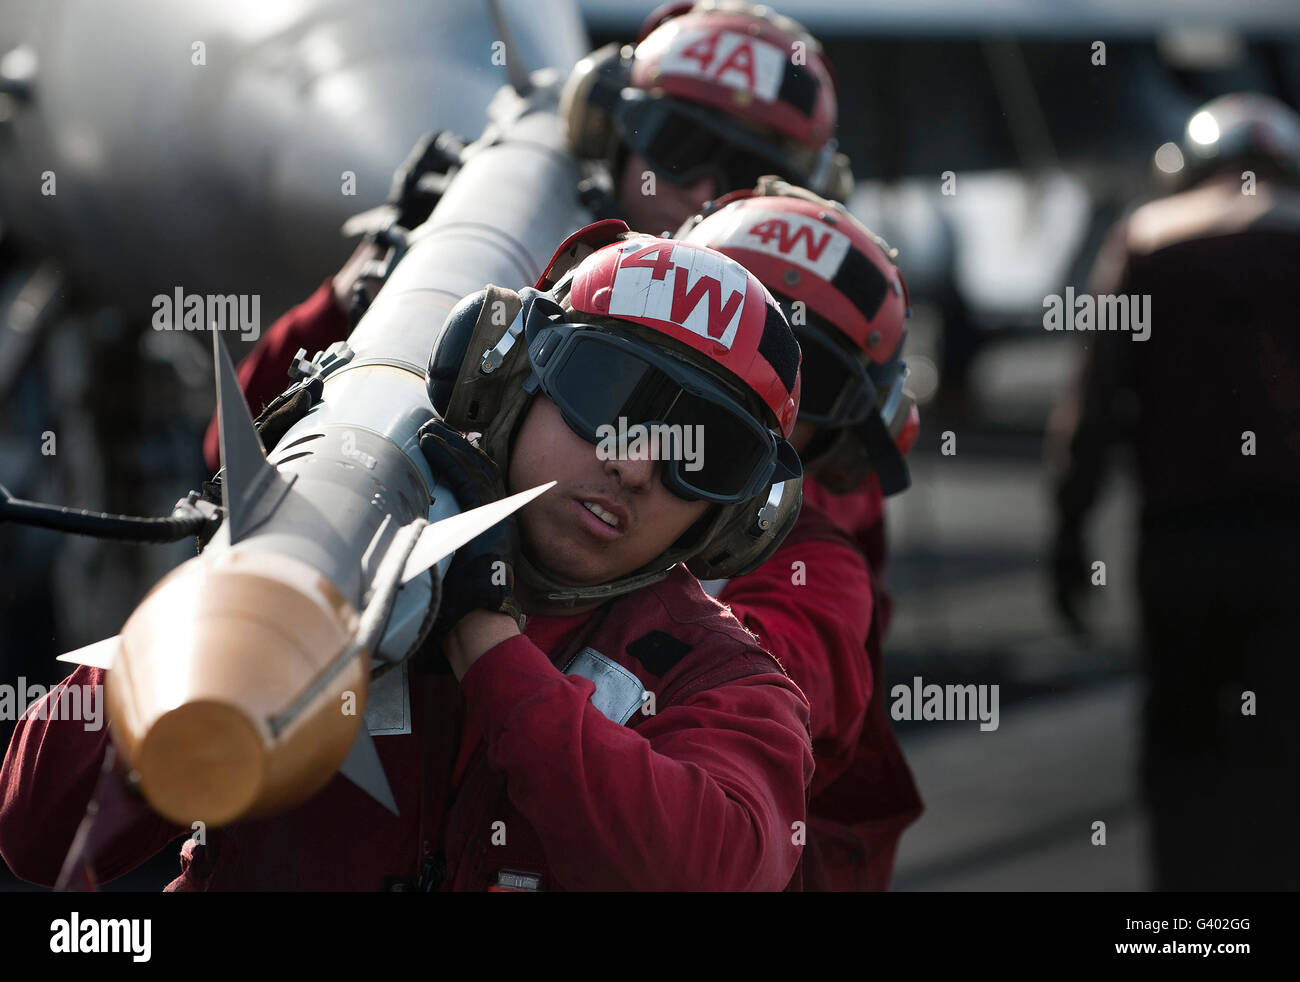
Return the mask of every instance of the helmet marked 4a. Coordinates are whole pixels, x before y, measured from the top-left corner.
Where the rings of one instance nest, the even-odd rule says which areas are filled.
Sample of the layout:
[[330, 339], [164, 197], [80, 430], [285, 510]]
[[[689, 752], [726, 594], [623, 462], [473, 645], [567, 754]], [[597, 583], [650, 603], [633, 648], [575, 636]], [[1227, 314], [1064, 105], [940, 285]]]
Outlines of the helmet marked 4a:
[[635, 46], [608, 46], [580, 61], [566, 84], [560, 107], [572, 147], [580, 157], [618, 163], [626, 150], [637, 153], [663, 180], [689, 185], [707, 173], [717, 181], [719, 191], [751, 187], [761, 174], [776, 173], [842, 199], [852, 190], [852, 177], [846, 157], [838, 152], [833, 136], [838, 116], [834, 78], [819, 42], [795, 21], [740, 0], [707, 1], [663, 7], [648, 17]]

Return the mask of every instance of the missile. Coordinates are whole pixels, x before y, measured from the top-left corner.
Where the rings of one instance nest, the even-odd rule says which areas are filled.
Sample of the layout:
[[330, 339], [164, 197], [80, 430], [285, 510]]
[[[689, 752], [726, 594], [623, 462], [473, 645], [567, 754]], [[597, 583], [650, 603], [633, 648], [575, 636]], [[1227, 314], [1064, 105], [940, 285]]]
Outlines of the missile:
[[[361, 727], [372, 661], [384, 658], [382, 641], [402, 589], [423, 580], [413, 598], [431, 604], [431, 572], [460, 546], [551, 487], [547, 484], [459, 515], [445, 490], [437, 489], [434, 508], [452, 512], [437, 522], [413, 515], [414, 499], [386, 512], [370, 490], [385, 481], [396, 499], [415, 492], [416, 475], [401, 473], [400, 460], [389, 462], [390, 476], [328, 483], [330, 465], [344, 469], [357, 466], [322, 454], [311, 467], [324, 475], [279, 471], [263, 456], [227, 352], [214, 333], [227, 531], [224, 539], [165, 575], [129, 617], [120, 634], [59, 659], [110, 669], [105, 694], [114, 740], [137, 775], [141, 791], [157, 812], [181, 824], [200, 820], [217, 825], [290, 807], [321, 788], [339, 769], [392, 810], [395, 806], [368, 733]], [[346, 562], [311, 564], [313, 548], [303, 549], [295, 537], [331, 547], [360, 540], [368, 531], [372, 535], [350, 571]], [[339, 501], [332, 516], [320, 515], [316, 502], [332, 491]]]
[[[576, 0], [530, 0], [503, 4], [507, 34], [488, 3], [397, 0], [368, 4], [318, 0], [206, 0], [180, 4], [166, 0], [40, 0], [0, 0], [0, 213], [6, 237], [22, 243], [24, 255], [51, 255], [57, 269], [85, 293], [137, 311], [181, 285], [189, 294], [260, 295], [262, 312], [286, 307], [320, 282], [323, 270], [337, 269], [352, 248], [336, 231], [348, 216], [384, 201], [394, 168], [421, 135], [440, 128], [472, 140], [480, 135], [490, 99], [518, 65], [566, 70], [590, 48]], [[516, 46], [507, 60], [494, 55], [503, 37]]]
[[557, 244], [589, 219], [577, 200], [578, 165], [565, 147], [554, 85], [537, 87], [524, 98], [506, 90], [493, 103], [492, 125], [470, 148], [429, 220], [410, 235], [388, 279], [348, 340], [295, 365], [303, 384], [319, 384], [320, 400], [264, 455], [225, 347], [213, 331], [222, 460], [224, 521], [203, 552], [170, 572], [145, 597], [116, 636], [60, 658], [107, 668], [106, 698], [114, 741], [154, 810], [178, 824], [214, 826], [275, 812], [305, 800], [340, 770], [391, 810], [397, 810], [363, 717], [370, 683], [401, 666], [422, 632], [454, 550], [545, 491], [551, 483], [462, 514], [419, 450], [418, 431], [435, 413], [427, 391], [427, 365], [446, 315], [460, 298], [488, 283], [534, 283]]

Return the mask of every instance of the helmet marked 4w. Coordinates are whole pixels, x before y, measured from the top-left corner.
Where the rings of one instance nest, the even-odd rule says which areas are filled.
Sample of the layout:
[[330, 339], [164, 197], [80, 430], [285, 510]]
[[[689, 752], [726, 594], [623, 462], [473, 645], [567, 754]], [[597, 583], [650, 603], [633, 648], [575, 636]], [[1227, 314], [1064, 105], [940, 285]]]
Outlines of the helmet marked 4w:
[[906, 281], [893, 262], [894, 251], [840, 205], [774, 178], [764, 178], [756, 188], [725, 195], [683, 226], [678, 236], [717, 250], [741, 262], [779, 297], [802, 348], [804, 392], [799, 417], [822, 429], [805, 453], [808, 470], [838, 494], [854, 489], [874, 470], [886, 494], [903, 490], [911, 483], [903, 457], [915, 441], [919, 419], [913, 399], [903, 390], [907, 371], [901, 356], [909, 305]]
[[[694, 469], [682, 458], [663, 460], [657, 469], [667, 489], [682, 498], [713, 503], [702, 520], [654, 560], [612, 582], [585, 588], [562, 583], [523, 556], [517, 571], [550, 602], [571, 602], [615, 596], [663, 578], [675, 562], [735, 576], [762, 563], [789, 529], [801, 499], [800, 463], [786, 440], [796, 420], [798, 401], [798, 347], [777, 303], [759, 281], [732, 260], [707, 249], [631, 233], [622, 222], [604, 222], [578, 232], [563, 244], [538, 283], [554, 290], [490, 291], [462, 302], [449, 318], [444, 337], [469, 336], [454, 372], [448, 367], [456, 356], [435, 352], [429, 375], [431, 397], [452, 426], [480, 429], [485, 450], [499, 462], [508, 458], [513, 437], [536, 393], [545, 392], [574, 432], [596, 445], [601, 426], [648, 424], [703, 428], [702, 453]], [[510, 326], [493, 325], [487, 309], [494, 292], [513, 295]], [[456, 397], [477, 391], [484, 395], [469, 404], [493, 408], [470, 421]], [[454, 374], [459, 392], [449, 398], [445, 379]]]

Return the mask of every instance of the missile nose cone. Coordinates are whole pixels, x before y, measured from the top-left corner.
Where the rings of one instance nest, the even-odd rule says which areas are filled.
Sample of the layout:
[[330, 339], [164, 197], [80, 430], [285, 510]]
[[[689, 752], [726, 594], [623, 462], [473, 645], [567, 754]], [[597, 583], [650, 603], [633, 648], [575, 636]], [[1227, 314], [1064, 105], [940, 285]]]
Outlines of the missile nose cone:
[[214, 826], [231, 822], [249, 811], [261, 795], [267, 777], [266, 754], [256, 727], [235, 706], [214, 702], [190, 702], [163, 714], [148, 729], [140, 742], [134, 766], [139, 776], [141, 790], [158, 813], [187, 826], [198, 820]]
[[214, 826], [296, 805], [324, 786], [345, 760], [361, 726], [368, 678], [368, 654], [360, 653], [327, 679], [326, 669], [352, 642], [358, 627], [358, 614], [332, 584], [311, 567], [279, 554], [235, 548], [216, 556], [198, 556], [169, 573], [143, 601], [124, 626], [117, 660], [108, 676], [106, 696], [114, 738], [137, 775], [141, 791], [156, 811], [177, 824]]

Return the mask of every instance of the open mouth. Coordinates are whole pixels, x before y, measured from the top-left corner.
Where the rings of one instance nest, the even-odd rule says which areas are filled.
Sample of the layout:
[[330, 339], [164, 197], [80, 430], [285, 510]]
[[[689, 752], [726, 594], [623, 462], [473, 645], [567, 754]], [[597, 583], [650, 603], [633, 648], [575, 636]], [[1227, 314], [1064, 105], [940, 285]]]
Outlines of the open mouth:
[[587, 499], [576, 499], [574, 503], [579, 523], [591, 534], [601, 541], [610, 542], [626, 534], [628, 523], [626, 513], [611, 510], [609, 501], [603, 504]]
[[610, 527], [615, 529], [619, 529], [619, 520], [615, 515], [592, 502], [584, 501], [580, 503], [589, 511]]

